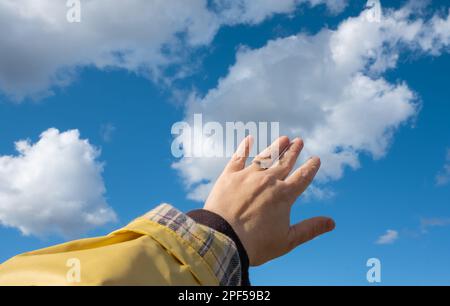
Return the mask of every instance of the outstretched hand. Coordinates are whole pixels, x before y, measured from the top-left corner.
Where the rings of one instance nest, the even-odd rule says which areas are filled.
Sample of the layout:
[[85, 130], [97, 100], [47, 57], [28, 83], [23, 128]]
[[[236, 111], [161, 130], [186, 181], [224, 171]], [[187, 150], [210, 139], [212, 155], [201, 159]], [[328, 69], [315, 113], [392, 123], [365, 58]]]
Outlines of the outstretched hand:
[[[246, 167], [246, 162], [254, 140], [249, 136], [243, 141], [217, 181], [206, 202], [204, 209], [211, 211], [221, 216], [228, 221], [238, 235], [248, 254], [251, 266], [256, 266], [286, 254], [296, 247], [316, 237], [334, 229], [335, 223], [331, 218], [323, 217], [316, 217], [291, 225], [290, 220], [290, 214], [291, 208], [296, 199], [303, 193], [312, 181], [320, 167], [320, 159], [316, 157], [311, 158], [289, 176], [303, 147], [303, 141], [297, 138], [290, 142], [287, 136], [281, 137], [268, 148], [257, 156], [252, 164]], [[268, 170], [261, 167], [261, 161], [269, 156], [272, 151], [283, 153], [278, 159]]]

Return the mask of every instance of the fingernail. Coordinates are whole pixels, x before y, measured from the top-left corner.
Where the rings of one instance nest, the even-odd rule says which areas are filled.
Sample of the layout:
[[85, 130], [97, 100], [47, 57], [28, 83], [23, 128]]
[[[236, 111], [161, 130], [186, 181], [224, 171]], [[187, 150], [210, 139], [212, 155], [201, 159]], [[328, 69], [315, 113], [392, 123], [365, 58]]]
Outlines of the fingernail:
[[320, 165], [321, 163], [321, 161], [319, 157], [317, 156], [313, 156], [309, 158], [309, 160], [313, 160]]

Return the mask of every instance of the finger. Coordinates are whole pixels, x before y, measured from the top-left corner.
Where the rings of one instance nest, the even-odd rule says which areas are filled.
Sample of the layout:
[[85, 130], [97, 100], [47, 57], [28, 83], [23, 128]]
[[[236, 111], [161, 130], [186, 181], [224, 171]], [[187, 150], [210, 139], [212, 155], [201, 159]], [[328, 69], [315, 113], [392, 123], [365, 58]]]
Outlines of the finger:
[[269, 168], [272, 164], [272, 160], [273, 156], [278, 157], [280, 153], [288, 147], [290, 142], [288, 136], [282, 136], [273, 142], [270, 146], [265, 149], [255, 157], [253, 162], [251, 168], [259, 170]]
[[298, 196], [303, 193], [310, 184], [317, 173], [320, 167], [321, 163], [318, 157], [311, 158], [284, 181], [288, 184], [288, 186], [292, 188], [294, 193]]
[[274, 174], [278, 179], [283, 180], [287, 177], [292, 170], [303, 147], [303, 141], [299, 138], [295, 138], [290, 144], [286, 151], [279, 159], [268, 171]]
[[241, 142], [237, 150], [233, 155], [231, 159], [227, 165], [225, 169], [225, 171], [229, 171], [234, 172], [239, 171], [245, 168], [245, 164], [248, 157], [250, 153], [250, 151], [253, 145], [253, 138], [250, 134]]
[[288, 245], [290, 250], [323, 234], [332, 231], [335, 227], [335, 223], [333, 219], [326, 217], [316, 217], [309, 219], [305, 220], [290, 227], [288, 235]]

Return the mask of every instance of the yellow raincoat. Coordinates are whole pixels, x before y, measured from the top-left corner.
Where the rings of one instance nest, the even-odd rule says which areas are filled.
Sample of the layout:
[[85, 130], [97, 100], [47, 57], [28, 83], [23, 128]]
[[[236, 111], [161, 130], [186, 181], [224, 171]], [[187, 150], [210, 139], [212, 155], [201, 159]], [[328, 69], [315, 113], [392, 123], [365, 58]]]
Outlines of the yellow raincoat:
[[78, 240], [16, 256], [0, 265], [0, 285], [240, 285], [240, 269], [239, 256], [234, 243], [230, 238], [210, 228], [197, 223], [186, 215], [167, 204], [163, 204], [145, 215], [135, 220], [123, 228], [103, 237]]

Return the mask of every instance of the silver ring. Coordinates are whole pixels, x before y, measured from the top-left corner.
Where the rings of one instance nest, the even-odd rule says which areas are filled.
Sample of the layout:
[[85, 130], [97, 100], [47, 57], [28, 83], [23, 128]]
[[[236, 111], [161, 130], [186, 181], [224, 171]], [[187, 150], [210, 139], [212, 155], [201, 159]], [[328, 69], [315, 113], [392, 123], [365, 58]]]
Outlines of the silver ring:
[[269, 156], [269, 158], [261, 159], [255, 159], [251, 162], [257, 165], [261, 170], [266, 170], [271, 167], [273, 163], [272, 164], [272, 160]]

